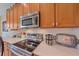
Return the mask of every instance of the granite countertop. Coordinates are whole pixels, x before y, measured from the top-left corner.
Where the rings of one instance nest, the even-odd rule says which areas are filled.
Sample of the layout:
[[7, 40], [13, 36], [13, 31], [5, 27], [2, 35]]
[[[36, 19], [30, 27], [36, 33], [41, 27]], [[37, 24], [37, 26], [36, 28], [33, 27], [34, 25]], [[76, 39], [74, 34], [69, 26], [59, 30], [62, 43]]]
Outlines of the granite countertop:
[[13, 44], [26, 39], [23, 38], [10, 38], [2, 40], [8, 43]]
[[45, 42], [44, 40], [41, 44], [40, 42], [40, 45], [32, 52], [36, 55], [43, 56], [79, 56], [79, 49], [73, 48], [71, 48], [63, 46], [56, 44], [52, 46], [48, 46]]

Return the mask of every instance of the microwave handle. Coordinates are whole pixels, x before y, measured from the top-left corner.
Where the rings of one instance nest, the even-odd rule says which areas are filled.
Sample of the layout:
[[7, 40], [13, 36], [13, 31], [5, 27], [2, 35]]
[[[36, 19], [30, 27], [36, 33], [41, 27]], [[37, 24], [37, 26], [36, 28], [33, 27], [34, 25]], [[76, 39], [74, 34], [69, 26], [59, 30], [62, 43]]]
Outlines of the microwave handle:
[[33, 24], [34, 24], [38, 25], [39, 23], [39, 15], [34, 16], [32, 17], [35, 18], [33, 22]]

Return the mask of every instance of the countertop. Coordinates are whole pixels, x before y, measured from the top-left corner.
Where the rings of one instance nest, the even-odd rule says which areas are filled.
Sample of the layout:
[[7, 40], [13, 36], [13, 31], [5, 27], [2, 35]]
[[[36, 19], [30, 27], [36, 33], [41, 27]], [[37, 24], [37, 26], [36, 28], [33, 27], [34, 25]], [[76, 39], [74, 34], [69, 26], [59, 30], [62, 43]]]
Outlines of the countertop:
[[8, 43], [13, 44], [26, 39], [23, 38], [10, 38], [2, 40]]
[[[79, 49], [72, 48], [66, 47], [56, 44], [52, 46], [48, 46], [45, 42], [46, 41], [42, 41], [38, 46], [32, 53], [33, 53], [40, 56], [79, 56]], [[16, 43], [20, 41], [25, 40], [26, 39], [20, 38], [11, 38], [4, 40], [4, 41], [9, 43], [12, 44]]]
[[52, 46], [48, 46], [45, 42], [44, 40], [41, 44], [40, 42], [40, 45], [32, 52], [35, 54], [41, 56], [79, 56], [79, 49], [74, 48], [66, 47], [56, 44]]

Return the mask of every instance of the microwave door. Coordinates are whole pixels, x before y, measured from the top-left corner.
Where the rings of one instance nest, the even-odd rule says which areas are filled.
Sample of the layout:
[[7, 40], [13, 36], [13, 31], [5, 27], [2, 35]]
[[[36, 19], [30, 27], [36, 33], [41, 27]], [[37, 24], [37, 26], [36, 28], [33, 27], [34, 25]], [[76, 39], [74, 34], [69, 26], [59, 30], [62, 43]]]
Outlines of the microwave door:
[[35, 15], [21, 17], [21, 24], [20, 22], [21, 28], [27, 27], [26, 28], [36, 27], [39, 27], [39, 14], [33, 14]]
[[22, 27], [30, 27], [32, 24], [32, 18], [30, 18], [22, 20]]

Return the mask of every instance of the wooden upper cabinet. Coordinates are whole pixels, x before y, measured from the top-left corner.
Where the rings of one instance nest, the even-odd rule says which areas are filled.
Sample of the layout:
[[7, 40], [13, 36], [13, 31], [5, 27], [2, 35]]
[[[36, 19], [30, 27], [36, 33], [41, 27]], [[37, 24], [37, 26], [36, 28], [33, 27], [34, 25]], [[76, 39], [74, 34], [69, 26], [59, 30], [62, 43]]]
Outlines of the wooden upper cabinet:
[[73, 13], [74, 8], [72, 3], [63, 3], [59, 4], [56, 4], [56, 27], [74, 27], [74, 15], [73, 17], [74, 11]]
[[29, 11], [30, 13], [33, 12], [39, 11], [39, 3], [30, 3], [29, 6]]
[[75, 23], [75, 27], [79, 27], [79, 3], [74, 3], [74, 17]]
[[23, 8], [24, 10], [23, 9], [24, 13], [22, 14], [27, 15], [29, 12], [29, 4], [27, 3], [23, 5], [25, 7]]
[[17, 29], [18, 25], [18, 8], [16, 3], [13, 7], [14, 13], [14, 29]]
[[6, 14], [7, 26], [9, 29], [10, 27], [10, 14], [9, 9], [7, 9]]
[[60, 28], [65, 27], [63, 28], [72, 27], [79, 27], [79, 4], [77, 3], [73, 4], [75, 3], [28, 3], [24, 4], [18, 3], [14, 5], [12, 7], [6, 11], [7, 26], [9, 28], [14, 29], [18, 29], [20, 24], [20, 17], [28, 14], [29, 13], [35, 12], [38, 11], [40, 12], [40, 27], [43, 28], [47, 28], [60, 27]]
[[18, 17], [19, 19], [21, 15], [22, 17], [24, 13], [24, 5], [22, 4], [18, 4]]
[[10, 11], [10, 29], [13, 29], [14, 21], [13, 12], [14, 14], [13, 9], [11, 6]]
[[24, 8], [23, 4], [18, 4], [18, 12], [17, 10], [18, 14], [17, 12], [18, 16], [18, 27], [19, 29], [20, 21], [20, 17], [24, 15]]
[[49, 3], [45, 4], [46, 3], [42, 4], [41, 2], [40, 7], [40, 27], [43, 28], [50, 28], [54, 27], [55, 24], [54, 19], [55, 18], [54, 15], [54, 4], [50, 3], [52, 4]]

